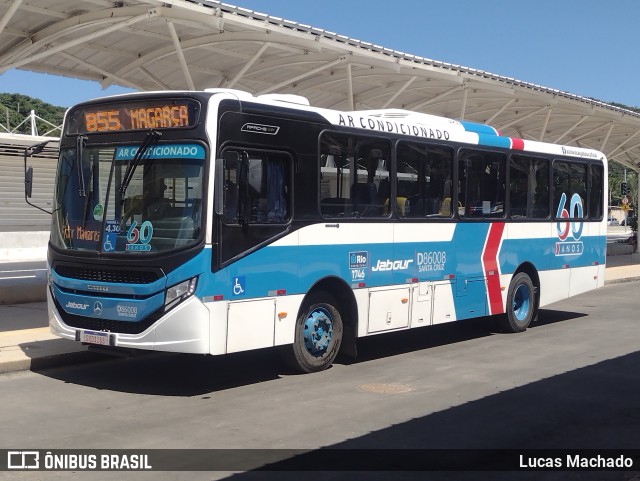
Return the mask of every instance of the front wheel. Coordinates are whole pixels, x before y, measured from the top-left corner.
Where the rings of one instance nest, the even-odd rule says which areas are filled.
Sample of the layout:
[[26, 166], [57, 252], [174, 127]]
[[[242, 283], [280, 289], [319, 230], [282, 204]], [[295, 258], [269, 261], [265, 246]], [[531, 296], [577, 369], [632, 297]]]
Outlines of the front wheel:
[[339, 311], [336, 307], [336, 302], [329, 293], [318, 292], [308, 296], [304, 303], [296, 322], [294, 342], [291, 346], [286, 346], [283, 351], [284, 360], [293, 368], [305, 373], [317, 372], [328, 368], [334, 361], [338, 353], [342, 339], [343, 329], [342, 318]]
[[506, 313], [501, 319], [501, 326], [504, 331], [515, 333], [525, 331], [537, 314], [537, 306], [535, 290], [533, 283], [528, 274], [521, 272], [513, 277], [510, 284], [507, 298], [506, 309]]

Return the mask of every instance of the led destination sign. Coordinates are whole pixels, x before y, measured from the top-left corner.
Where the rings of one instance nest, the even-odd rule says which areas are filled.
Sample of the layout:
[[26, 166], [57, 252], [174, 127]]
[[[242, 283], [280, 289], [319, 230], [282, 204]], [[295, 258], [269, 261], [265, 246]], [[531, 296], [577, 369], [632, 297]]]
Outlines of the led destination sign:
[[66, 133], [73, 135], [78, 134], [108, 132], [122, 132], [153, 129], [162, 129], [185, 128], [193, 127], [197, 123], [199, 112], [199, 103], [193, 100], [185, 99], [178, 100], [168, 99], [155, 99], [155, 100], [105, 104], [82, 107], [72, 112], [68, 118]]

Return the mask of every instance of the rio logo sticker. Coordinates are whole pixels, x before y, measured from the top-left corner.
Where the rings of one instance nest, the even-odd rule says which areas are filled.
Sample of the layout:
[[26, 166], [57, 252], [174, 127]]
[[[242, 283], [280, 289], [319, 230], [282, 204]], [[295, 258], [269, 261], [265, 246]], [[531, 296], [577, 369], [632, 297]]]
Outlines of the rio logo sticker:
[[133, 221], [127, 233], [127, 240], [126, 251], [150, 251], [151, 249], [150, 242], [153, 235], [153, 224], [149, 221], [143, 222], [139, 230], [137, 227], [137, 222]]
[[352, 277], [352, 281], [364, 281], [366, 277], [366, 273], [368, 265], [368, 261], [369, 255], [367, 251], [357, 251], [355, 252], [349, 252], [349, 268], [351, 272]]
[[557, 221], [556, 225], [557, 235], [560, 242], [556, 242], [555, 256], [574, 256], [581, 255], [584, 249], [583, 243], [580, 239], [582, 234], [584, 213], [581, 196], [576, 193], [572, 195], [569, 205], [569, 210], [566, 209], [567, 195], [562, 192], [556, 215]]

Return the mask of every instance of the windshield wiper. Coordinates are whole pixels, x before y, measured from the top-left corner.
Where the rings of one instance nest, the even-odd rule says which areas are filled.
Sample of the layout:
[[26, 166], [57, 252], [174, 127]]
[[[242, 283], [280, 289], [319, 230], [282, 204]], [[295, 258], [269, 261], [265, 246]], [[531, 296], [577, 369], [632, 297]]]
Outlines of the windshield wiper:
[[142, 159], [148, 148], [157, 143], [162, 134], [159, 132], [151, 129], [147, 134], [147, 136], [137, 151], [134, 157], [130, 161], [125, 172], [124, 177], [120, 186], [119, 191], [124, 202], [124, 195], [133, 176], [135, 170], [142, 160]]
[[83, 214], [83, 229], [86, 225], [87, 220], [87, 216], [90, 204], [92, 200], [93, 194], [93, 189], [89, 190], [88, 195], [85, 192], [85, 198]]
[[[84, 152], [89, 137], [82, 135], [78, 135], [76, 141], [76, 164], [78, 176], [78, 193], [79, 197], [85, 198], [83, 216], [83, 228], [86, 224], [87, 220], [87, 210], [92, 199], [93, 189], [89, 189], [89, 195], [87, 195], [87, 181], [85, 177], [83, 165]], [[89, 178], [88, 182], [91, 184], [93, 176], [93, 164], [91, 164], [89, 171]]]
[[80, 197], [86, 197], [86, 188], [83, 168], [82, 164], [84, 153], [84, 149], [86, 145], [88, 138], [88, 136], [78, 135], [76, 142], [76, 163], [78, 175], [78, 193]]

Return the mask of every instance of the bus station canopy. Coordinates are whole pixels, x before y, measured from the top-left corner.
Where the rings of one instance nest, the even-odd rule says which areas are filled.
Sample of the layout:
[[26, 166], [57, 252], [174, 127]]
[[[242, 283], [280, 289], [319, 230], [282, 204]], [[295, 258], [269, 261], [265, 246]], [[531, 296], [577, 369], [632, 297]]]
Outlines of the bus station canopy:
[[420, 57], [295, 22], [208, 0], [196, 2], [181, 0], [129, 0], [125, 2], [102, 0], [0, 0], [0, 74], [14, 68], [97, 81], [104, 87], [119, 85], [142, 91], [163, 90], [197, 90], [220, 87], [244, 90], [255, 94], [288, 93], [304, 96], [315, 106], [344, 110], [398, 108], [489, 124], [507, 136], [602, 150], [608, 158], [638, 172], [640, 165], [640, 114], [592, 99], [475, 69]]

